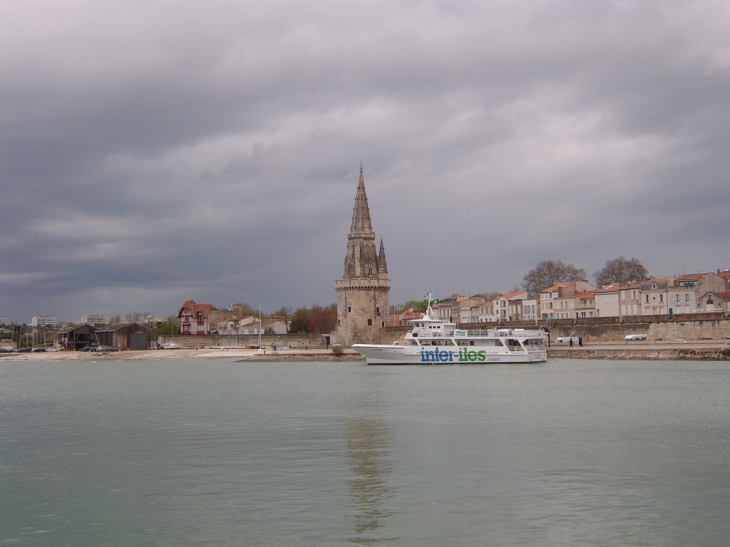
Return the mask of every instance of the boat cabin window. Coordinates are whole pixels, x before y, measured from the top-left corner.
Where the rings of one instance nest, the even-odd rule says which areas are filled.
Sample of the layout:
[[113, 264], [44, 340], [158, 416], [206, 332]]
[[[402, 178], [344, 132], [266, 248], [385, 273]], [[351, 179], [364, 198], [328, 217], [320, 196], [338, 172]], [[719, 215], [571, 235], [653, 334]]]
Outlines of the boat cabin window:
[[497, 346], [502, 344], [496, 339], [477, 339], [475, 340], [457, 340], [457, 346]]
[[427, 340], [423, 342], [423, 345], [440, 346], [444, 346], [453, 345], [453, 341], [449, 339], [440, 339], [438, 340], [431, 340], [429, 341]]

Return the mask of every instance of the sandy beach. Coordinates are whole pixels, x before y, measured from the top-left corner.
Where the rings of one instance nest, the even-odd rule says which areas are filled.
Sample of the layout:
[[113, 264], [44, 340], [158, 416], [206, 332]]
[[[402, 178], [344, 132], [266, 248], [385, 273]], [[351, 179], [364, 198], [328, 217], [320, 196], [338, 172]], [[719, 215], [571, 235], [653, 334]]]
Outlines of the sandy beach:
[[261, 353], [258, 349], [236, 348], [224, 348], [194, 349], [180, 348], [182, 349], [129, 351], [105, 353], [70, 351], [0, 354], [0, 361], [87, 361], [118, 360], [162, 360], [235, 358], [243, 360], [285, 361], [338, 360], [363, 360], [357, 353], [351, 350], [345, 350], [342, 356], [335, 356], [330, 349], [319, 349], [285, 350], [275, 351], [268, 349]]

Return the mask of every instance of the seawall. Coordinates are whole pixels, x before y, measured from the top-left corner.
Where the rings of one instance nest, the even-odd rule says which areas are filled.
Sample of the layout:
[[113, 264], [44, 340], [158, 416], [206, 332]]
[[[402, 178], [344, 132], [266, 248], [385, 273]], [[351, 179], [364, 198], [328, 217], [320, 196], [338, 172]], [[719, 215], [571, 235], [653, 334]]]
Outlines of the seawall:
[[730, 347], [688, 347], [684, 348], [648, 347], [604, 348], [597, 348], [576, 347], [572, 348], [551, 348], [548, 352], [549, 359], [595, 359], [618, 360], [693, 360], [730, 361]]

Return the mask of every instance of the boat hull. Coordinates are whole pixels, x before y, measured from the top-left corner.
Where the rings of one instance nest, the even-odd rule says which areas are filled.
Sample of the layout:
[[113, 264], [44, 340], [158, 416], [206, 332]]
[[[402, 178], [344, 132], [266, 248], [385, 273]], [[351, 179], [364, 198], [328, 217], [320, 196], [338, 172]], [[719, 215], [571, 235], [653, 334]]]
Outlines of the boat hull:
[[503, 351], [474, 350], [467, 347], [453, 347], [453, 349], [435, 349], [413, 346], [385, 345], [356, 344], [351, 347], [364, 357], [368, 364], [379, 365], [413, 364], [424, 365], [473, 364], [499, 364], [538, 363], [547, 361], [547, 351], [528, 352]]

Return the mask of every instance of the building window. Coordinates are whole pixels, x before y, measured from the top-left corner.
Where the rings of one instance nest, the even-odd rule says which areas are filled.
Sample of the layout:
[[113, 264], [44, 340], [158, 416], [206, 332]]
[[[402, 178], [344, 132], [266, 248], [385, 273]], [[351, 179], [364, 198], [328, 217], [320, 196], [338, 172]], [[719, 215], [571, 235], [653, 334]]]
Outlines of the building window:
[[368, 319], [368, 326], [372, 326], [372, 319]]
[[347, 311], [350, 312], [351, 312], [351, 306], [348, 306]]
[[689, 294], [685, 294], [685, 302], [689, 303]]

